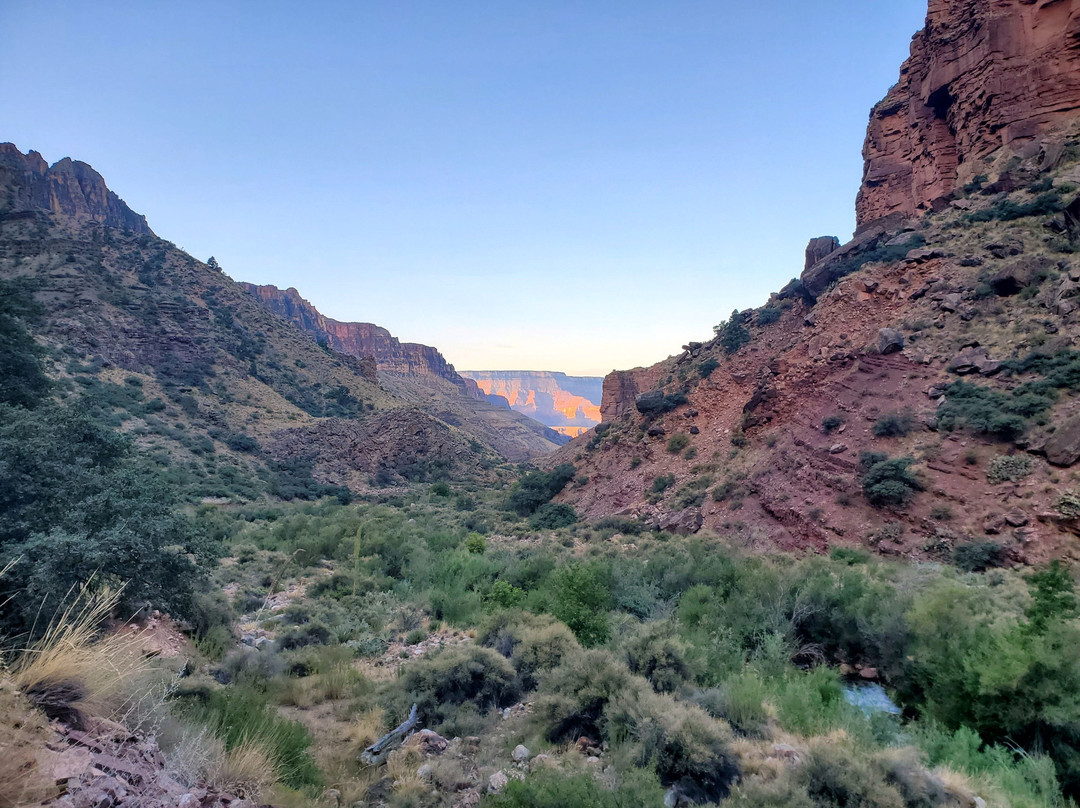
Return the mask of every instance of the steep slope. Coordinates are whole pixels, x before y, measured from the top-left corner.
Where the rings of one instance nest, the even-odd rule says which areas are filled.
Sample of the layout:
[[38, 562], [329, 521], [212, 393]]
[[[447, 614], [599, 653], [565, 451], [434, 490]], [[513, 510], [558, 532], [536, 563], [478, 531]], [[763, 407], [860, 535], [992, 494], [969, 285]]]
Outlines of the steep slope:
[[369, 323], [340, 322], [324, 316], [294, 289], [281, 290], [271, 285], [258, 286], [242, 282], [241, 287], [271, 311], [289, 320], [319, 343], [362, 362], [374, 360], [380, 384], [397, 397], [452, 425], [462, 428], [494, 448], [509, 461], [522, 462], [549, 452], [566, 441], [564, 436], [508, 409], [504, 400], [487, 397], [473, 380], [459, 375], [436, 348], [415, 343], [402, 343], [385, 329]]
[[[403, 397], [379, 386], [372, 363], [327, 349], [266, 308], [220, 270], [198, 261], [152, 233], [143, 217], [133, 213], [88, 165], [64, 159], [50, 168], [34, 151], [25, 155], [9, 143], [0, 145], [0, 281], [31, 283], [44, 312], [36, 327], [38, 339], [51, 348], [52, 372], [68, 395], [85, 392], [87, 404], [137, 439], [194, 496], [247, 498], [267, 492], [288, 496], [315, 496], [328, 490], [323, 483], [360, 485], [448, 473], [475, 474], [505, 459], [519, 461], [556, 445], [522, 425], [511, 423], [501, 432], [505, 409], [471, 421], [449, 412], [444, 420], [417, 407], [419, 396]], [[379, 425], [388, 417], [401, 441], [389, 443]], [[348, 453], [342, 451], [342, 434], [348, 434]]]
[[[746, 543], [820, 549], [836, 543], [866, 544], [882, 552], [922, 558], [963, 557], [1027, 563], [1051, 557], [1077, 558], [1080, 508], [1080, 260], [1075, 178], [1080, 174], [1076, 117], [1045, 118], [1038, 100], [1044, 86], [1031, 82], [1025, 97], [1019, 87], [1011, 109], [1030, 111], [1041, 135], [1033, 140], [1007, 139], [978, 158], [985, 176], [939, 198], [905, 196], [895, 210], [929, 209], [918, 219], [893, 215], [873, 221], [864, 200], [887, 198], [868, 184], [860, 197], [862, 229], [848, 245], [828, 237], [811, 241], [803, 274], [763, 306], [719, 325], [715, 340], [687, 345], [682, 354], [652, 367], [614, 373], [605, 378], [601, 427], [567, 445], [550, 462], [575, 461], [580, 480], [559, 497], [590, 517], [625, 516], [691, 533], [706, 527], [741, 536]], [[979, 6], [968, 34], [976, 38], [1027, 23], [1053, 4], [932, 3], [926, 31], [918, 36], [930, 65], [949, 60], [940, 17], [946, 11]], [[1045, 43], [1072, 31], [1072, 15], [1054, 11], [1027, 56], [1035, 61]], [[960, 61], [949, 84], [955, 91], [978, 86], [965, 70], [981, 70], [979, 61]], [[920, 157], [896, 153], [915, 176]], [[997, 127], [993, 117], [981, 124], [972, 117], [968, 129]], [[954, 108], [967, 109], [974, 99], [958, 94]], [[880, 122], [880, 104], [871, 119], [870, 141]], [[1061, 23], [1056, 34], [1047, 30], [1052, 18]]]
[[563, 434], [575, 437], [599, 423], [602, 377], [572, 377], [560, 372], [532, 371], [461, 371], [462, 376], [475, 382], [484, 394], [503, 397], [511, 408], [553, 428]]

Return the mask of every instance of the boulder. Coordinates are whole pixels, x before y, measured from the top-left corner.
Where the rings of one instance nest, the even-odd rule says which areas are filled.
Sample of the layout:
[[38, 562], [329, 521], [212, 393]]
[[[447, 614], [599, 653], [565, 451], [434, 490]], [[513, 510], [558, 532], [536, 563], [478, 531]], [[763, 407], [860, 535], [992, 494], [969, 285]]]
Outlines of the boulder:
[[962, 296], [958, 293], [949, 293], [944, 296], [940, 304], [940, 310], [948, 312], [954, 312], [958, 310], [962, 304]]
[[531, 753], [529, 749], [523, 745], [519, 744], [514, 749], [512, 753], [512, 759], [516, 762], [522, 763], [528, 761], [531, 756]]
[[840, 248], [840, 242], [838, 238], [834, 236], [822, 236], [810, 240], [805, 251], [805, 260], [804, 271], [833, 253]]
[[905, 344], [903, 335], [897, 330], [890, 328], [881, 328], [878, 333], [878, 349], [881, 354], [888, 354], [898, 352], [902, 350]]
[[663, 391], [651, 391], [636, 396], [635, 401], [635, 406], [639, 413], [646, 414], [657, 412], [663, 407], [665, 397]]
[[1044, 451], [1048, 461], [1054, 465], [1068, 467], [1080, 460], [1080, 414], [1067, 420], [1058, 427], [1045, 444]]
[[500, 771], [499, 771], [492, 774], [488, 779], [488, 784], [487, 789], [489, 793], [498, 794], [508, 785], [508, 778], [506, 774]]
[[998, 360], [990, 359], [985, 348], [977, 347], [971, 347], [965, 349], [951, 359], [946, 369], [959, 375], [965, 375], [975, 373], [983, 375], [991, 375], [999, 371], [1002, 363]]

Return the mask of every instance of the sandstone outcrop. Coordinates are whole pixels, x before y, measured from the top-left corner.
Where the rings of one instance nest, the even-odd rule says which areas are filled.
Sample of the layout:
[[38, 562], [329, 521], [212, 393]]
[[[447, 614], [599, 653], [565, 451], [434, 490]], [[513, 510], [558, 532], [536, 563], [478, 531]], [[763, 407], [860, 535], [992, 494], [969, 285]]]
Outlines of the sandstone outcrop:
[[101, 175], [86, 163], [65, 158], [50, 166], [37, 151], [30, 151], [24, 156], [13, 143], [0, 143], [0, 187], [11, 189], [9, 198], [0, 208], [0, 218], [15, 218], [32, 215], [37, 211], [48, 211], [55, 214], [61, 214], [73, 223], [80, 224], [91, 222], [128, 231], [138, 235], [152, 235], [145, 217], [132, 211], [115, 193], [108, 189]]
[[864, 149], [864, 177], [855, 207], [859, 228], [890, 214], [912, 215], [935, 207], [959, 186], [986, 172], [981, 159], [1003, 146], [1026, 157], [1040, 157], [1044, 171], [1062, 158], [1063, 142], [1055, 130], [1073, 120], [1080, 105], [1080, 0], [930, 0], [925, 26], [912, 40], [910, 58], [902, 65], [899, 81], [873, 110]]
[[370, 323], [342, 322], [324, 316], [294, 288], [282, 290], [275, 286], [241, 283], [243, 288], [258, 299], [269, 310], [291, 321], [318, 341], [336, 351], [357, 358], [374, 357], [378, 371], [409, 376], [434, 376], [447, 380], [459, 388], [463, 394], [471, 398], [482, 398], [476, 383], [459, 375], [451, 364], [433, 347], [415, 343], [402, 343], [386, 329]]

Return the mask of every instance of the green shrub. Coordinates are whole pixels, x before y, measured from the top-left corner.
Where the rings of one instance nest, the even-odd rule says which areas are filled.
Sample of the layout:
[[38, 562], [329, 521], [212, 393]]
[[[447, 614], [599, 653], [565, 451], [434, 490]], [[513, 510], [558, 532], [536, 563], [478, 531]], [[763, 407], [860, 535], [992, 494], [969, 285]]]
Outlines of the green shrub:
[[673, 485], [675, 481], [674, 474], [658, 475], [654, 480], [650, 488], [650, 493], [657, 495], [661, 494]]
[[465, 548], [468, 553], [475, 555], [483, 555], [487, 547], [485, 536], [474, 532], [467, 535], [465, 541]]
[[464, 645], [430, 653], [402, 667], [397, 685], [404, 697], [397, 700], [398, 710], [404, 714], [409, 712], [405, 702], [418, 704], [418, 714], [424, 725], [435, 729], [457, 717], [455, 708], [468, 703], [482, 716], [492, 709], [508, 706], [516, 700], [519, 693], [514, 669], [504, 657], [492, 649], [470, 645]]
[[844, 424], [844, 417], [834, 414], [833, 415], [825, 416], [822, 420], [822, 429], [827, 434], [831, 433]]
[[718, 360], [713, 357], [708, 357], [698, 365], [698, 369], [699, 375], [701, 379], [708, 379], [714, 371], [719, 368], [720, 364]]
[[1018, 481], [1030, 475], [1033, 469], [1033, 461], [1028, 455], [999, 455], [990, 462], [987, 471], [987, 480], [995, 484], [1010, 481]]
[[637, 410], [650, 419], [674, 410], [689, 401], [684, 393], [678, 392], [639, 400], [636, 404]]
[[576, 512], [573, 507], [567, 504], [557, 504], [549, 502], [541, 506], [530, 519], [530, 526], [534, 529], [557, 529], [575, 524], [578, 519]]
[[674, 627], [660, 621], [646, 625], [624, 644], [623, 652], [630, 671], [644, 677], [657, 693], [673, 693], [694, 677], [686, 645], [675, 636]]
[[1033, 216], [1051, 215], [1060, 212], [1065, 206], [1058, 193], [1050, 191], [1042, 193], [1029, 203], [1019, 203], [1007, 198], [1002, 199], [985, 209], [967, 214], [965, 218], [968, 222], [1011, 221], [1022, 218]]
[[758, 326], [765, 326], [777, 322], [780, 318], [783, 311], [781, 307], [772, 305], [767, 305], [758, 311], [755, 321]]
[[546, 615], [534, 615], [526, 613], [505, 613], [498, 616], [487, 628], [480, 640], [483, 645], [493, 648], [509, 659], [517, 672], [522, 690], [528, 692], [536, 688], [539, 676], [558, 667], [573, 654], [580, 653], [581, 647], [573, 635], [565, 625]]
[[751, 338], [747, 329], [743, 326], [741, 313], [736, 308], [728, 320], [714, 327], [714, 331], [726, 353], [730, 355], [749, 342]]
[[910, 413], [902, 412], [892, 412], [880, 416], [875, 422], [872, 429], [874, 435], [880, 437], [903, 437], [910, 433], [914, 425], [914, 421]]
[[666, 449], [668, 453], [677, 454], [690, 445], [690, 437], [685, 433], [676, 433], [670, 437], [667, 443]]
[[908, 503], [923, 486], [920, 482], [908, 469], [914, 462], [913, 457], [882, 460], [873, 464], [862, 477], [863, 492], [869, 502], [876, 507], [882, 507], [887, 505], [900, 506]]
[[509, 508], [522, 516], [530, 516], [560, 492], [576, 474], [573, 464], [564, 463], [557, 466], [550, 472], [529, 472], [512, 486], [508, 502]]
[[582, 644], [588, 647], [600, 644], [608, 639], [610, 632], [608, 613], [610, 606], [610, 585], [604, 572], [598, 565], [574, 562], [564, 565], [553, 574], [550, 581], [552, 603], [551, 610], [554, 615], [568, 626]]

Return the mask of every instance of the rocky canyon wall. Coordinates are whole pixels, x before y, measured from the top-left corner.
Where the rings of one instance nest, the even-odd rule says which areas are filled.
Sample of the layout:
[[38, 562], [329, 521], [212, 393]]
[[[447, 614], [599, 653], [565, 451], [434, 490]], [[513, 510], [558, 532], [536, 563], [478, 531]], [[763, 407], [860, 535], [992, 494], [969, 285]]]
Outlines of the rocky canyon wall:
[[138, 235], [153, 235], [144, 216], [133, 211], [115, 193], [108, 189], [102, 176], [86, 163], [65, 158], [50, 166], [36, 150], [23, 154], [13, 143], [0, 143], [0, 186], [8, 190], [5, 198], [0, 198], [0, 218], [15, 218], [42, 210], [61, 215], [72, 224], [94, 223], [129, 231]]
[[470, 398], [482, 398], [476, 383], [459, 375], [451, 364], [433, 347], [415, 343], [402, 343], [384, 328], [370, 323], [342, 322], [324, 316], [293, 287], [283, 291], [275, 286], [243, 283], [242, 287], [258, 299], [271, 311], [290, 320], [302, 329], [337, 352], [360, 358], [373, 357], [378, 371], [414, 377], [435, 376], [451, 382]]
[[1080, 106], [1080, 0], [930, 0], [925, 27], [914, 36], [909, 59], [902, 65], [899, 81], [872, 111], [863, 153], [864, 174], [856, 205], [859, 228], [892, 214], [913, 215], [931, 208], [959, 186], [986, 172], [983, 159], [1003, 146], [1030, 158], [1042, 150], [1048, 157], [1060, 152], [1059, 127], [1073, 121]]

